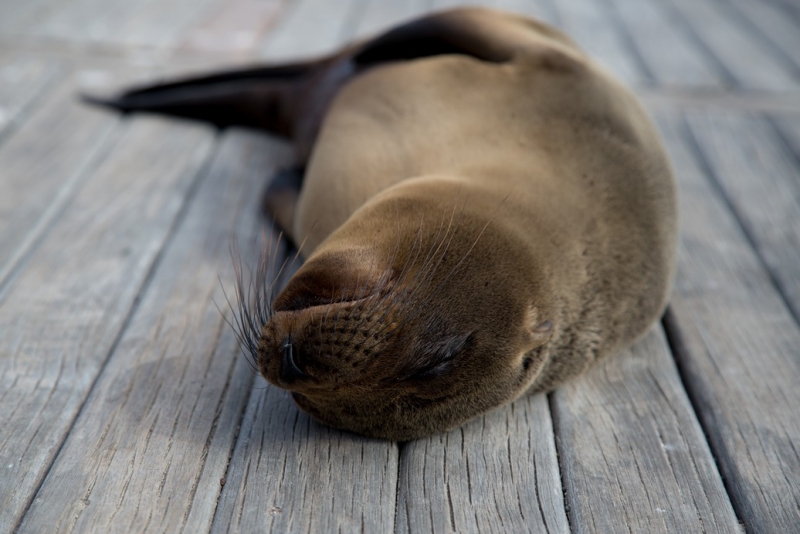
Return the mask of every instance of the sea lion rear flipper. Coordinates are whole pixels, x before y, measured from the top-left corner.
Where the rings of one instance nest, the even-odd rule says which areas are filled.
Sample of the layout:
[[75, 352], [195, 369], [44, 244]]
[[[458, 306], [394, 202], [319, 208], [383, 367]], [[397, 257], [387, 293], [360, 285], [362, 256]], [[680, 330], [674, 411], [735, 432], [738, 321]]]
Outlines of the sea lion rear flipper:
[[288, 137], [292, 135], [293, 115], [296, 111], [296, 95], [300, 92], [310, 72], [318, 69], [330, 59], [326, 58], [317, 61], [273, 66], [258, 66], [180, 80], [173, 82], [134, 88], [112, 97], [101, 97], [90, 95], [81, 95], [83, 100], [89, 103], [109, 107], [123, 112], [150, 111], [210, 122], [220, 128], [237, 125], [253, 127]]

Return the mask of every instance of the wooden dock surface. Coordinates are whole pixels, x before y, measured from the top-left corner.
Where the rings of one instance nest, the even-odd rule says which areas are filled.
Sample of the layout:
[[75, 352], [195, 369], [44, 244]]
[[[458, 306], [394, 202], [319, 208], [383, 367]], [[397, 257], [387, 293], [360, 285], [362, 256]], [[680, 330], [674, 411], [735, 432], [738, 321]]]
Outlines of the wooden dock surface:
[[451, 432], [407, 443], [371, 440], [325, 427], [299, 412], [287, 394], [253, 375], [221, 313], [234, 278], [228, 248], [235, 237], [247, 256], [269, 224], [260, 217], [258, 199], [268, 179], [290, 160], [288, 145], [273, 138], [237, 129], [218, 133], [202, 125], [147, 116], [121, 117], [78, 104], [76, 94], [220, 65], [314, 55], [407, 18], [463, 2], [436, 0], [3, 0], [0, 16], [0, 532], [540, 532], [800, 532], [800, 5], [790, 0], [495, 0], [482, 3], [535, 16], [563, 28], [641, 96], [665, 138], [681, 189], [681, 238], [678, 272], [669, 312], [644, 340], [547, 396], [527, 397]]

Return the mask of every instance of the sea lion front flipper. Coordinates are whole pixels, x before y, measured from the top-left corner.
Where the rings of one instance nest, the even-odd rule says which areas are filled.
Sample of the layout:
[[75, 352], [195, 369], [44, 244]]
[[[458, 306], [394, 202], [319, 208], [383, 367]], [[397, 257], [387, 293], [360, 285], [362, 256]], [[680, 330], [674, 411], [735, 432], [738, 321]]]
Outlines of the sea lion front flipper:
[[301, 167], [294, 167], [281, 170], [274, 176], [263, 195], [262, 208], [267, 216], [273, 218], [275, 222], [284, 232], [288, 236], [298, 245], [292, 231], [295, 209], [299, 195], [305, 169]]

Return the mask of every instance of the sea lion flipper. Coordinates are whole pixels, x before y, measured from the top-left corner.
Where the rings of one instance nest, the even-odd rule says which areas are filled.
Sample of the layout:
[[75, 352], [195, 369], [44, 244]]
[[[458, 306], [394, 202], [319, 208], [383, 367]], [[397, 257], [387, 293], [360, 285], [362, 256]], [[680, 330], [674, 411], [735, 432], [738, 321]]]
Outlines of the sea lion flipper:
[[303, 175], [305, 170], [301, 167], [292, 167], [278, 172], [273, 178], [263, 195], [262, 206], [266, 215], [272, 218], [279, 227], [298, 245], [296, 238], [293, 234], [293, 225], [295, 209], [302, 184]]
[[150, 111], [210, 122], [220, 128], [237, 125], [263, 129], [279, 135], [290, 137], [296, 108], [295, 99], [299, 89], [311, 71], [318, 69], [326, 59], [308, 62], [273, 66], [258, 66], [191, 78], [187, 78], [172, 82], [133, 88], [115, 96], [105, 97], [83, 94], [81, 99], [88, 103], [112, 108], [125, 113], [139, 111]]

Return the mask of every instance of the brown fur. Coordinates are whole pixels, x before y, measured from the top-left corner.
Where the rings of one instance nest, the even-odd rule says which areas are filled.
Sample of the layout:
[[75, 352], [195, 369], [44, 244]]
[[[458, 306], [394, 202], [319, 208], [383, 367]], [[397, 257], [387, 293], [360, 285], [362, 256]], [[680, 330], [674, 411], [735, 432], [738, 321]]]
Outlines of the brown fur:
[[462, 36], [466, 53], [384, 61], [344, 78], [321, 100], [332, 101], [312, 133], [313, 147], [290, 231], [296, 243], [305, 240], [306, 262], [277, 297], [255, 343], [257, 367], [270, 382], [291, 391], [299, 407], [327, 424], [372, 436], [405, 440], [450, 428], [526, 394], [548, 391], [642, 336], [664, 310], [673, 272], [676, 231], [675, 186], [659, 138], [633, 96], [558, 31], [529, 19], [482, 9], [461, 9], [427, 18], [423, 30]]
[[[464, 56], [441, 56], [381, 66], [349, 82], [334, 99], [314, 148], [292, 228], [297, 240], [308, 236], [308, 260], [276, 302], [276, 309], [291, 298], [306, 276], [319, 295], [331, 286], [339, 299], [368, 280], [390, 292], [407, 291], [402, 298], [375, 304], [342, 303], [277, 313], [263, 331], [258, 358], [261, 371], [273, 383], [292, 390], [300, 407], [328, 424], [373, 436], [404, 440], [449, 428], [525, 394], [549, 390], [641, 336], [664, 309], [673, 267], [676, 227], [675, 189], [668, 164], [654, 130], [630, 93], [556, 32], [527, 21], [477, 9], [451, 14], [484, 28], [485, 33], [507, 47], [514, 58], [500, 66]], [[292, 333], [299, 365], [308, 376], [288, 381], [280, 377], [279, 343]], [[429, 375], [414, 376], [412, 362], [436, 360], [452, 346], [453, 354]], [[440, 253], [443, 222], [458, 218], [458, 227], [446, 236], [447, 253]], [[402, 273], [422, 269], [437, 261], [423, 284]], [[364, 353], [354, 345], [375, 331], [382, 336]]]

